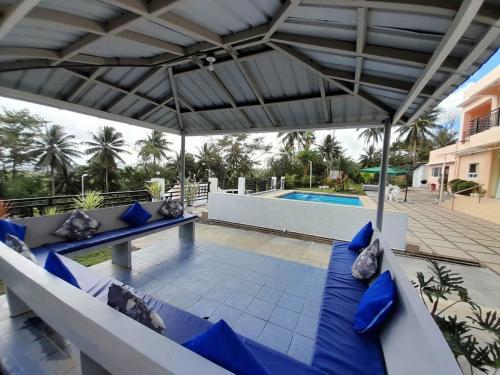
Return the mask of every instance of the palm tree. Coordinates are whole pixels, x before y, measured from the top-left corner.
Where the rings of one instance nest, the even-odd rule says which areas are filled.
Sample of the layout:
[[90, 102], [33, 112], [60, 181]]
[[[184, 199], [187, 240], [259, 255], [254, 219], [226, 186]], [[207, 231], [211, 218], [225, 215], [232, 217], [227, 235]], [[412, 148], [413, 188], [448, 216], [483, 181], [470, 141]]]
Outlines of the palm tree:
[[172, 143], [165, 138], [164, 133], [159, 131], [154, 130], [144, 139], [138, 140], [135, 145], [140, 148], [139, 151], [138, 156], [144, 160], [150, 160], [152, 157], [153, 165], [155, 166], [162, 160], [167, 158], [167, 153], [171, 151], [170, 145], [171, 147]]
[[407, 126], [401, 126], [397, 131], [399, 134], [399, 139], [402, 139], [407, 147], [412, 147], [414, 164], [416, 164], [418, 157], [417, 149], [420, 144], [430, 139], [432, 139], [433, 135], [432, 131], [438, 127], [436, 123], [440, 114], [440, 110], [437, 107], [425, 113], [422, 117], [415, 120], [414, 122]]
[[377, 128], [367, 128], [361, 132], [358, 136], [358, 139], [364, 138], [365, 144], [375, 144], [382, 140], [384, 129], [380, 127], [375, 127]]
[[121, 132], [116, 131], [113, 127], [105, 126], [99, 129], [99, 133], [91, 135], [92, 141], [86, 142], [84, 143], [89, 147], [85, 152], [86, 154], [91, 156], [88, 162], [99, 165], [105, 170], [105, 191], [109, 192], [109, 177], [111, 171], [116, 171], [117, 167], [117, 160], [123, 163], [125, 162], [120, 156], [120, 154], [127, 153], [129, 152], [122, 147], [126, 147], [126, 143]]
[[436, 148], [440, 148], [456, 143], [457, 139], [457, 132], [452, 126], [448, 125], [442, 125], [437, 128], [433, 134], [432, 139], [433, 143]]
[[74, 162], [73, 158], [78, 158], [81, 154], [77, 149], [77, 143], [73, 142], [74, 136], [66, 134], [60, 125], [54, 125], [45, 127], [45, 131], [34, 141], [34, 146], [33, 155], [37, 157], [37, 161], [34, 167], [49, 171], [51, 179], [51, 187], [52, 195], [55, 195], [55, 175], [56, 169], [63, 170], [70, 170]]
[[278, 133], [278, 138], [280, 138], [282, 143], [286, 148], [290, 148], [291, 149], [293, 154], [295, 153], [295, 144], [297, 144], [297, 149], [298, 151], [302, 145], [303, 147], [304, 143], [304, 136], [305, 132], [282, 132]]
[[378, 165], [380, 161], [380, 156], [378, 151], [376, 150], [374, 145], [373, 144], [366, 148], [364, 150], [364, 154], [360, 155], [359, 162], [362, 168], [372, 167]]
[[321, 156], [326, 163], [328, 167], [328, 176], [330, 175], [330, 171], [333, 167], [335, 162], [339, 157], [342, 152], [342, 148], [339, 141], [335, 139], [335, 135], [333, 133], [325, 136], [322, 143], [318, 146], [318, 150]]
[[313, 131], [307, 130], [309, 131], [305, 131], [303, 135], [303, 144], [304, 150], [309, 150], [312, 145], [314, 144], [315, 140], [315, 135]]

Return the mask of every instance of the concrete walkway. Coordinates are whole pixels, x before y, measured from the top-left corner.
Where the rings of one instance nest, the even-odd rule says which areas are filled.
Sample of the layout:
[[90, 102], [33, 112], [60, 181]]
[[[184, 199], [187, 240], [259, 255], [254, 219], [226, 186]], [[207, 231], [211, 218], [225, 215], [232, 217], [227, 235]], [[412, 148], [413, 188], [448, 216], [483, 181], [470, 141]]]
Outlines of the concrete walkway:
[[[407, 239], [409, 244], [418, 245], [418, 252], [478, 261], [500, 275], [500, 226], [474, 217], [438, 206], [431, 197], [437, 196], [427, 192], [411, 191], [407, 202], [392, 202], [386, 201], [386, 207], [395, 210], [409, 213], [409, 228]], [[376, 196], [370, 193], [370, 197], [376, 201]], [[402, 199], [404, 193], [400, 193]]]

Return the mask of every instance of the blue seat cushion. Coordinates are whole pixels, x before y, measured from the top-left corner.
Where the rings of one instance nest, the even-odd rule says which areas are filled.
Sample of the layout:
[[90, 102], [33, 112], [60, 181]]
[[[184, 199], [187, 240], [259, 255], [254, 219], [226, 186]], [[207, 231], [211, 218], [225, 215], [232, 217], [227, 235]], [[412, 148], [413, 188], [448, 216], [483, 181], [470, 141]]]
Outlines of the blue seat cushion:
[[358, 308], [358, 304], [368, 286], [366, 282], [353, 278], [351, 271], [351, 267], [359, 253], [348, 248], [348, 243], [336, 243], [333, 248], [327, 273], [314, 350], [313, 355], [312, 366], [329, 373], [340, 374], [381, 375], [386, 373], [383, 355], [378, 335], [369, 333], [361, 335], [355, 332], [353, 328], [354, 318]]
[[374, 231], [372, 225], [371, 221], [361, 228], [353, 238], [351, 242], [348, 246], [349, 249], [359, 251], [363, 249], [369, 245]]
[[[157, 312], [167, 326], [166, 336], [180, 345], [206, 331], [214, 324], [209, 321], [201, 318], [158, 299], [150, 295], [146, 295], [139, 290], [130, 289], [137, 295], [145, 301], [149, 307]], [[325, 372], [311, 366], [245, 337], [239, 335], [240, 338], [260, 363], [273, 375], [289, 374], [298, 375], [325, 375]], [[59, 257], [78, 280], [84, 291], [107, 304], [108, 288], [113, 284], [124, 285], [120, 281], [100, 274], [96, 271], [88, 268], [64, 256]], [[44, 256], [43, 250], [37, 256]]]
[[384, 273], [380, 274], [364, 293], [358, 305], [358, 308], [355, 317], [353, 327], [356, 332], [363, 334], [374, 330], [382, 324], [387, 318], [393, 309], [394, 307], [396, 296], [396, 288], [391, 276], [390, 271], [385, 271]]
[[97, 233], [91, 238], [78, 241], [66, 242], [60, 242], [49, 244], [36, 248], [32, 249], [32, 251], [38, 259], [38, 252], [41, 258], [50, 250], [60, 254], [64, 254], [83, 249], [100, 245], [109, 242], [122, 239], [149, 231], [171, 226], [184, 222], [189, 221], [196, 217], [196, 215], [190, 214], [184, 214], [183, 216], [173, 219], [161, 219], [150, 222], [138, 227], [128, 227]]
[[5, 237], [8, 233], [16, 237], [22, 241], [25, 241], [26, 226], [22, 225], [20, 225], [9, 220], [1, 219], [0, 220], [0, 241], [5, 242]]
[[77, 280], [71, 272], [61, 260], [58, 255], [51, 251], [46, 258], [44, 268], [49, 272], [65, 281], [74, 286], [80, 289], [81, 288]]
[[263, 366], [255, 357], [239, 337], [229, 326], [224, 320], [220, 320], [206, 331], [184, 343], [183, 346], [224, 368], [236, 374], [243, 375], [270, 375], [268, 371]]
[[152, 216], [149, 212], [142, 207], [139, 202], [135, 202], [129, 206], [122, 214], [120, 218], [129, 224], [136, 227], [144, 225]]

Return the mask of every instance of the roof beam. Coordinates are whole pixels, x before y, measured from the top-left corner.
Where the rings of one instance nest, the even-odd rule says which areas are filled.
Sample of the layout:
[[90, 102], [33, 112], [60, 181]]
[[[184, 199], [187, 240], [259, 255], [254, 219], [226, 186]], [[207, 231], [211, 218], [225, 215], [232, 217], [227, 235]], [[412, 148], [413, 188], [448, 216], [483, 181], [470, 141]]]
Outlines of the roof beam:
[[484, 0], [464, 0], [450, 26], [433, 54], [426, 67], [421, 74], [406, 97], [401, 104], [393, 117], [393, 124], [396, 124], [402, 118], [406, 111], [437, 71], [439, 67], [455, 46], [473, 20], [481, 5]]
[[[207, 69], [207, 68], [199, 58], [194, 57], [193, 60], [201, 69], [209, 73], [209, 75], [212, 79], [214, 83], [218, 86], [220, 90], [224, 92], [227, 99], [233, 108], [238, 109], [238, 106], [235, 99], [222, 81], [216, 73], [215, 71], [211, 71]], [[239, 113], [245, 120], [251, 128], [254, 127], [254, 123], [249, 117], [243, 110], [239, 109]]]
[[177, 116], [179, 126], [181, 133], [184, 132], [184, 126], [181, 113], [178, 96], [177, 89], [173, 72], [172, 67], [168, 67], [168, 72], [170, 83], [172, 90], [173, 100], [174, 98], [175, 109]]
[[[412, 66], [424, 67], [432, 56], [425, 53], [396, 48], [372, 45], [363, 45], [363, 53], [357, 52], [357, 43], [350, 42], [339, 40], [295, 34], [283, 33], [276, 33], [271, 37], [271, 41], [309, 49], [355, 57], [357, 56]], [[455, 72], [459, 62], [456, 58], [448, 58], [442, 65], [442, 69], [449, 72]]]
[[328, 122], [332, 122], [331, 117], [332, 119], [331, 113], [331, 109], [328, 103], [328, 100], [326, 96], [324, 81], [322, 77], [319, 77], [319, 85], [322, 102], [323, 109], [325, 120]]
[[179, 96], [179, 100], [184, 106], [188, 108], [191, 113], [202, 122], [207, 125], [211, 128], [215, 130], [219, 130], [221, 128], [211, 121], [207, 119], [201, 114], [197, 113], [195, 110], [189, 103], [186, 99], [181, 96]]
[[23, 1], [18, 1], [9, 7], [5, 14], [0, 22], [0, 40], [4, 38], [17, 24], [18, 22], [40, 2], [40, 0], [21, 0]]
[[[489, 29], [479, 40], [474, 47], [462, 61], [458, 69], [461, 71], [467, 71], [484, 52], [500, 35], [500, 15], [495, 23]], [[411, 123], [421, 116], [430, 105], [440, 99], [452, 85], [457, 83], [460, 80], [461, 76], [456, 74], [450, 76], [445, 82], [441, 84], [431, 97], [427, 99], [417, 111], [407, 120], [407, 124]]]
[[270, 23], [267, 31], [263, 38], [264, 42], [268, 42], [270, 38], [285, 21], [289, 15], [299, 4], [301, 0], [286, 0], [281, 6], [273, 17]]
[[139, 78], [134, 83], [130, 89], [129, 87], [129, 93], [120, 96], [107, 105], [107, 110], [110, 111], [120, 103], [126, 98], [135, 94], [139, 90], [141, 86], [153, 77], [166, 69], [163, 66], [158, 68], [153, 68]]
[[360, 80], [362, 71], [363, 63], [363, 58], [362, 56], [366, 40], [367, 26], [367, 8], [362, 7], [357, 10], [358, 15], [357, 32], [356, 47], [356, 51], [357, 57], [356, 58], [355, 79], [354, 92], [356, 95], [359, 91]]
[[161, 101], [158, 105], [154, 105], [150, 106], [147, 110], [143, 111], [139, 114], [135, 116], [137, 119], [142, 120], [148, 117], [155, 112], [165, 107], [169, 108], [171, 107], [167, 107], [167, 104], [171, 102], [173, 100], [173, 96], [174, 95], [170, 94], [168, 96]]
[[[419, 0], [418, 2], [410, 0], [383, 0], [379, 1], [371, 0], [303, 0], [300, 6], [317, 7], [364, 7], [376, 9], [383, 9], [397, 11], [403, 11], [411, 13], [418, 13], [438, 16], [450, 18], [454, 17], [457, 12], [460, 2], [456, 1], [438, 0]], [[499, 13], [499, 7], [492, 4], [485, 4], [479, 11], [473, 21], [492, 25], [496, 23], [496, 19], [495, 15]]]
[[70, 102], [75, 102], [76, 99], [78, 99], [85, 89], [90, 85], [94, 83], [96, 78], [97, 78], [101, 75], [106, 71], [106, 68], [97, 68], [87, 80], [84, 80], [79, 87], [74, 90], [67, 100]]
[[392, 112], [392, 108], [388, 107], [377, 99], [368, 94], [364, 93], [359, 93], [355, 95], [353, 89], [343, 83], [324, 74], [324, 69], [321, 65], [298, 52], [294, 50], [290, 47], [286, 45], [275, 43], [268, 43], [271, 47], [281, 52], [299, 62], [321, 77], [330, 81], [343, 90], [349, 94], [357, 96], [383, 112], [390, 113]]
[[236, 64], [237, 67], [249, 86], [255, 96], [259, 102], [262, 108], [272, 125], [275, 127], [279, 126], [279, 123], [276, 118], [270, 110], [265, 106], [265, 102], [263, 97], [259, 92], [257, 85], [255, 81], [251, 76], [250, 73], [243, 64], [243, 63], [239, 61], [238, 57], [234, 51], [231, 52], [231, 56]]

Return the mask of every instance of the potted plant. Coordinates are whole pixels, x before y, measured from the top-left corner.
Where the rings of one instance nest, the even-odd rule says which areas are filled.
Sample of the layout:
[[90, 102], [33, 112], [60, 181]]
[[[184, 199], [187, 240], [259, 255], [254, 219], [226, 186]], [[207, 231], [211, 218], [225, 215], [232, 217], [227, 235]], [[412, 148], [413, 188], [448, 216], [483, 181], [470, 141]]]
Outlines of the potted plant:
[[198, 185], [196, 182], [188, 180], [185, 187], [185, 206], [186, 212], [192, 213], [194, 209], [194, 203], [198, 189]]
[[151, 196], [151, 201], [153, 202], [157, 202], [161, 200], [161, 191], [162, 189], [160, 184], [156, 182], [150, 182], [145, 185], [145, 188]]
[[84, 210], [88, 210], [95, 209], [100, 207], [104, 201], [104, 197], [102, 196], [100, 192], [94, 191], [88, 191], [83, 195], [81, 195], [75, 198], [74, 201], [75, 208], [78, 208]]

